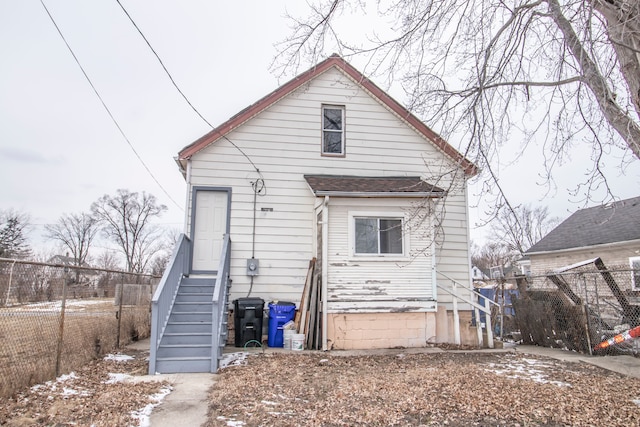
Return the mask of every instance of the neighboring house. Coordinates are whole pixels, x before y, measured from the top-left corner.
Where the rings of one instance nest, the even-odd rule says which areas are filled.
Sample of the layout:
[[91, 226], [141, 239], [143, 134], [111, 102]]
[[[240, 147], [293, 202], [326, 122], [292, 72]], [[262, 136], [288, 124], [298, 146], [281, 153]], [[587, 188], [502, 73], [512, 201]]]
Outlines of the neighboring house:
[[485, 281], [490, 279], [489, 275], [484, 272], [483, 270], [478, 267], [474, 265], [472, 265], [471, 270], [472, 279], [474, 282], [477, 281]]
[[[78, 284], [88, 285], [92, 287], [96, 287], [100, 277], [99, 273], [91, 269], [92, 268], [88, 263], [84, 262], [81, 267], [87, 268], [87, 270], [71, 269], [67, 272], [62, 272], [60, 269], [56, 270], [58, 275], [65, 275], [74, 278]], [[55, 255], [46, 262], [50, 264], [60, 265], [66, 267], [75, 267], [76, 263], [73, 257], [66, 255]]]
[[453, 314], [451, 288], [470, 289], [467, 179], [477, 173], [476, 166], [343, 59], [334, 55], [290, 81], [180, 151], [177, 161], [187, 183], [186, 233], [192, 246], [188, 272], [190, 279], [218, 273], [225, 235], [230, 236], [230, 301], [247, 296], [300, 303], [310, 260], [316, 257], [322, 292], [322, 341], [324, 349], [354, 349], [425, 346], [437, 342], [478, 344], [478, 338], [470, 326], [470, 306], [459, 304], [465, 312]]
[[[578, 210], [549, 233], [526, 252], [532, 276], [540, 275], [585, 261], [599, 257], [609, 269], [636, 269], [640, 272], [640, 196], [604, 205]], [[638, 275], [628, 274], [629, 281], [619, 284], [628, 290], [640, 290], [640, 283], [637, 279]]]

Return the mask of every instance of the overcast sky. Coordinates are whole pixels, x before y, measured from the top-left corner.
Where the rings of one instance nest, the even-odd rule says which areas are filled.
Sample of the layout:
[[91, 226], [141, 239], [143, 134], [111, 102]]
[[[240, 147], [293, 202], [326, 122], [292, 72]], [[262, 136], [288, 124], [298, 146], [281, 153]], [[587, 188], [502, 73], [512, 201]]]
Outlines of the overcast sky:
[[[207, 132], [209, 128], [182, 99], [143, 40], [114, 0], [45, 0], [46, 5], [87, 73], [136, 151], [159, 182], [161, 188], [145, 169], [111, 120], [76, 64], [38, 0], [0, 0], [0, 209], [12, 208], [30, 214], [34, 227], [32, 240], [37, 240], [43, 224], [53, 223], [64, 213], [77, 213], [89, 210], [90, 204], [104, 194], [113, 194], [119, 188], [152, 193], [169, 208], [160, 223], [182, 229], [185, 198], [185, 183], [174, 161], [179, 150]], [[276, 51], [274, 45], [290, 32], [284, 13], [304, 10], [305, 3], [301, 0], [183, 1], [151, 0], [139, 1], [121, 0], [188, 98], [212, 124], [217, 125], [277, 87], [279, 82], [268, 70]], [[545, 199], [545, 190], [536, 185], [540, 169], [529, 167], [540, 159], [532, 152], [521, 162], [503, 167], [504, 183], [516, 203], [549, 204], [554, 215], [565, 217], [582, 206], [568, 192], [579, 180], [568, 164], [560, 175], [557, 190]], [[621, 199], [636, 196], [640, 187], [640, 167], [637, 161], [627, 168], [624, 177], [612, 169], [614, 190]], [[403, 103], [402, 92], [391, 95]], [[481, 235], [472, 230], [472, 237]]]

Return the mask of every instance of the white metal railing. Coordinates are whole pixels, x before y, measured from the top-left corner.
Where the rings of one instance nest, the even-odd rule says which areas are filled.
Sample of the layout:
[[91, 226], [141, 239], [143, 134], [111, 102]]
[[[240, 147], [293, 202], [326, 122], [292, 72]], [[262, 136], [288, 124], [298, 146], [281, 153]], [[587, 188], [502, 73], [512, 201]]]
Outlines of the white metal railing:
[[[485, 297], [478, 292], [461, 284], [454, 279], [441, 272], [436, 273], [448, 279], [451, 283], [451, 289], [436, 283], [437, 288], [453, 296], [452, 304], [454, 320], [454, 336], [455, 344], [461, 345], [458, 303], [463, 302], [473, 307], [475, 314], [479, 346], [484, 342], [482, 330], [482, 325], [480, 321], [480, 312], [485, 313], [485, 319], [487, 335], [487, 342], [489, 349], [494, 347], [493, 333], [491, 317], [491, 304], [495, 305], [501, 310], [501, 305]], [[484, 298], [484, 306], [473, 300], [479, 296]], [[459, 294], [458, 289], [468, 292], [469, 298]]]
[[227, 310], [230, 281], [229, 271], [230, 267], [231, 241], [228, 233], [224, 238], [222, 252], [217, 274], [212, 300], [212, 329], [211, 358], [211, 372], [217, 372], [219, 362], [226, 339], [228, 330], [226, 325], [227, 321]]
[[152, 312], [151, 317], [151, 331], [150, 346], [149, 369], [149, 374], [155, 374], [156, 364], [156, 353], [168, 321], [178, 290], [181, 280], [188, 273], [190, 258], [190, 241], [183, 233], [179, 239], [174, 251], [161, 280], [153, 296], [151, 303]]

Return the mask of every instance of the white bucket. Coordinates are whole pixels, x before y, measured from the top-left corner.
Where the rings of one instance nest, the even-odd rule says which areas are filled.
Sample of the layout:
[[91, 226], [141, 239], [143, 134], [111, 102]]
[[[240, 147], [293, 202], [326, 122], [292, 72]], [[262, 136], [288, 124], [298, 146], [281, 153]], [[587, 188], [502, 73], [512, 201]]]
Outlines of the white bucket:
[[291, 337], [291, 349], [295, 351], [302, 351], [304, 348], [305, 335], [303, 334], [293, 334]]
[[284, 329], [283, 332], [283, 348], [286, 350], [291, 350], [292, 348], [292, 336], [296, 334], [296, 331], [292, 330]]

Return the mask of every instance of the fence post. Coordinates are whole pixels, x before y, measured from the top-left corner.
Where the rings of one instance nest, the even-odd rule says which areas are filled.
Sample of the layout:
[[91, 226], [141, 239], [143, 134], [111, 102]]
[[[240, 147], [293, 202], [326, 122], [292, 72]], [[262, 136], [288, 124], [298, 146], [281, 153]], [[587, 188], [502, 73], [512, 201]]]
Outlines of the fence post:
[[457, 298], [458, 298], [456, 281], [452, 281], [452, 286], [453, 294], [455, 295], [452, 302], [453, 306], [454, 330], [454, 341], [456, 345], [461, 345], [460, 328], [459, 320], [458, 303]]
[[486, 319], [487, 343], [490, 349], [494, 348], [493, 332], [492, 327], [493, 329], [491, 318], [491, 308], [490, 303], [488, 298], [484, 298], [484, 303], [486, 311], [485, 319]]
[[593, 355], [591, 340], [590, 334], [591, 334], [590, 320], [589, 311], [587, 310], [588, 300], [588, 296], [587, 283], [584, 274], [580, 274], [580, 276], [584, 289], [585, 298], [583, 304], [583, 310], [585, 318], [585, 328], [587, 344], [589, 355]]
[[124, 274], [121, 274], [121, 279], [119, 299], [119, 305], [117, 313], [117, 325], [116, 344], [116, 348], [119, 349], [120, 347], [121, 326], [122, 314], [122, 310], [124, 294]]
[[504, 286], [505, 280], [503, 277], [500, 282], [501, 302], [499, 307], [500, 311], [500, 340], [504, 342], [504, 315], [505, 299]]
[[63, 342], [64, 331], [65, 313], [66, 303], [67, 283], [68, 279], [65, 274], [65, 277], [63, 283], [62, 297], [61, 306], [59, 326], [59, 330], [56, 355], [56, 364], [55, 368], [56, 376], [57, 378], [60, 374], [60, 369], [61, 357]]
[[6, 298], [5, 301], [5, 306], [8, 306], [9, 304], [9, 300], [12, 282], [13, 272], [16, 261], [17, 260], [13, 260], [13, 261], [10, 268], [9, 281]]

